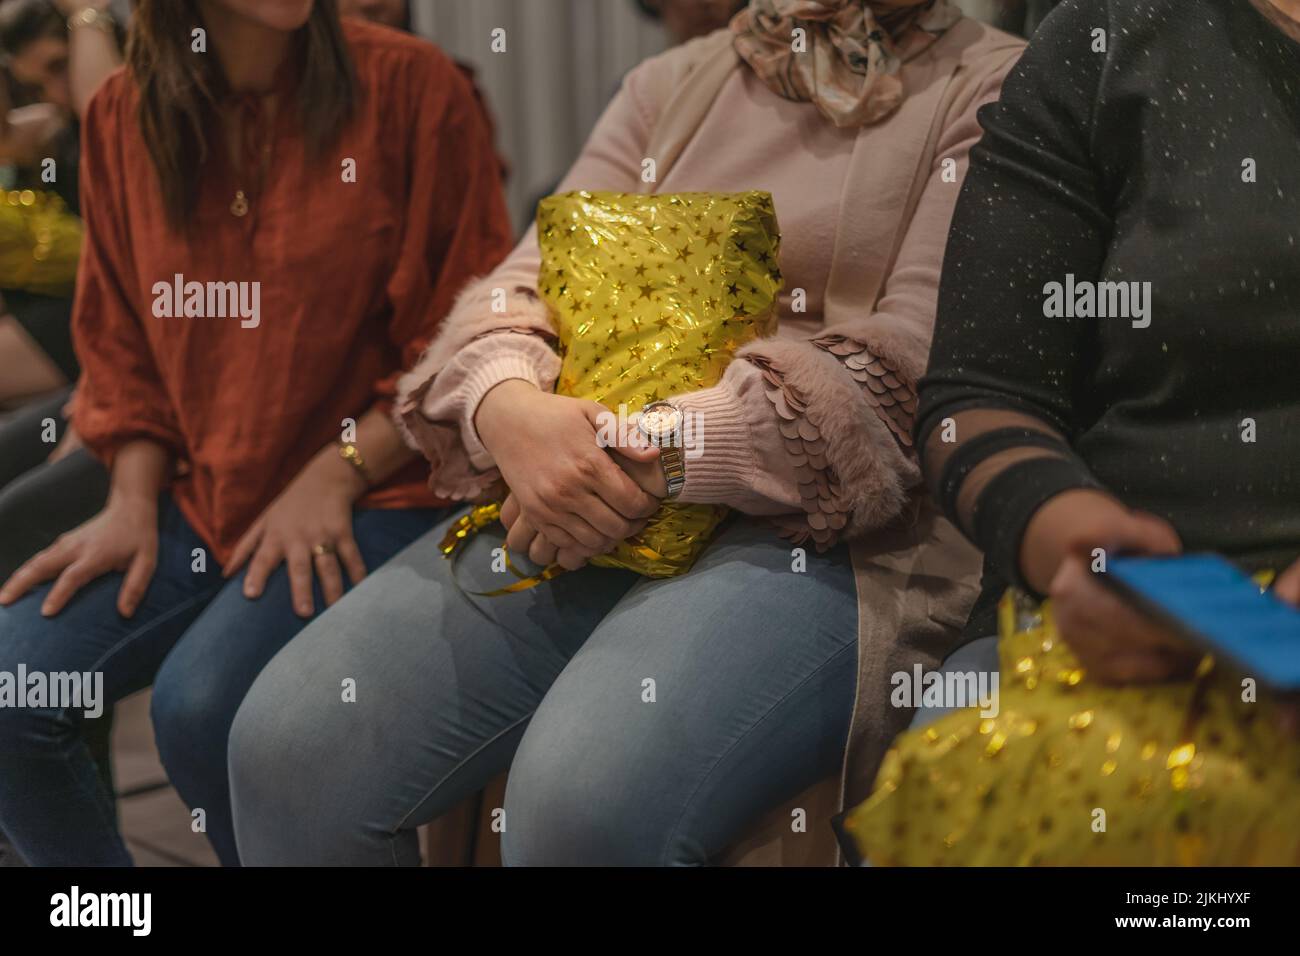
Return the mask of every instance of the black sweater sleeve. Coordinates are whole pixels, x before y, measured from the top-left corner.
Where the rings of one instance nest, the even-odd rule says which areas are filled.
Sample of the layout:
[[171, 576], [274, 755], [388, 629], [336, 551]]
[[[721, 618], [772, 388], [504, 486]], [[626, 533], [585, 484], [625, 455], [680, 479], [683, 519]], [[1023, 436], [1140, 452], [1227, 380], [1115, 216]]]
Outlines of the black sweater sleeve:
[[1032, 515], [1046, 500], [1068, 489], [1097, 486], [1086, 465], [1069, 447], [1087, 407], [1085, 388], [1090, 361], [1095, 362], [1094, 330], [1089, 320], [1045, 316], [1045, 287], [1072, 275], [1078, 280], [1096, 280], [1104, 265], [1113, 226], [1105, 195], [1105, 176], [1094, 150], [1094, 112], [1106, 68], [1108, 21], [1106, 0], [1068, 0], [1044, 22], [1004, 86], [1000, 103], [983, 108], [980, 119], [986, 133], [974, 151], [950, 234], [928, 374], [922, 382], [916, 437], [929, 487], [946, 512], [985, 553], [991, 569], [1005, 580], [1024, 585], [1018, 560], [1021, 538]]

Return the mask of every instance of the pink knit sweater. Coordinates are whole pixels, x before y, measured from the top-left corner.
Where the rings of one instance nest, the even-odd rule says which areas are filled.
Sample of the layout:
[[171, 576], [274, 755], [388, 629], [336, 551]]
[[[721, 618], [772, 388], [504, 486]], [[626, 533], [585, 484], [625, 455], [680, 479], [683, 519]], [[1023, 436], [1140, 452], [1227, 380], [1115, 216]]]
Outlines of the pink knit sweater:
[[[689, 460], [681, 502], [726, 504], [746, 514], [772, 516], [789, 537], [823, 546], [879, 526], [897, 515], [918, 478], [909, 432], [915, 405], [915, 383], [924, 366], [947, 234], [970, 148], [981, 134], [974, 112], [996, 96], [1014, 57], [1003, 56], [983, 77], [967, 108], [945, 126], [932, 170], [880, 299], [870, 317], [873, 328], [925, 329], [924, 335], [877, 336], [874, 344], [841, 334], [824, 334], [827, 326], [843, 327], [856, 317], [826, 314], [824, 298], [841, 217], [858, 213], [841, 205], [859, 130], [836, 129], [810, 104], [783, 100], [744, 68], [729, 78], [699, 131], [656, 187], [656, 192], [765, 190], [773, 194], [782, 232], [781, 267], [785, 277], [777, 339], [759, 341], [744, 348], [715, 387], [675, 397], [681, 406], [704, 417], [706, 438], [700, 457]], [[547, 309], [536, 294], [540, 257], [534, 229], [496, 271], [466, 289], [430, 352], [402, 381], [399, 411], [409, 439], [434, 464], [431, 487], [444, 498], [474, 498], [500, 478], [472, 423], [480, 400], [496, 384], [515, 377], [551, 391], [560, 370]], [[656, 117], [647, 91], [671, 52], [632, 71], [559, 189], [636, 192]], [[506, 311], [493, 311], [493, 290], [505, 290]], [[865, 406], [875, 427], [854, 428]]]

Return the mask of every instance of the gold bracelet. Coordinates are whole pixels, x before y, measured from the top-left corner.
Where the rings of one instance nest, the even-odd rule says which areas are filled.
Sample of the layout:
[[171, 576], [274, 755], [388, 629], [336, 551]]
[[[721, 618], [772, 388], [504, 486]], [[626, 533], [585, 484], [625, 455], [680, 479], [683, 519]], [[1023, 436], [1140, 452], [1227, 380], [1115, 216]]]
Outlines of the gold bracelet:
[[364, 460], [357, 446], [351, 443], [341, 442], [338, 446], [338, 452], [341, 458], [358, 470], [367, 486], [372, 484], [371, 476]]
[[115, 34], [116, 22], [111, 13], [106, 9], [100, 9], [93, 7], [86, 7], [69, 17], [67, 21], [67, 30], [71, 32], [81, 27], [93, 27], [111, 35]]

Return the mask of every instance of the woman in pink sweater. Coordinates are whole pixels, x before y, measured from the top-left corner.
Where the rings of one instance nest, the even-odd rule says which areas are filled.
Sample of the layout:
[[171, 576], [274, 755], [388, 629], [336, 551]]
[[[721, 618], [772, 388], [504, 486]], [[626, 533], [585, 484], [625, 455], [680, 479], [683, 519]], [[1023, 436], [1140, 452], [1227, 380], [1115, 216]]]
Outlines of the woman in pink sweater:
[[[432, 465], [431, 488], [448, 499], [470, 500], [504, 477], [508, 534], [486, 531], [471, 542], [453, 570], [438, 551], [442, 527], [372, 576], [273, 660], [244, 703], [231, 739], [231, 764], [241, 856], [245, 863], [416, 863], [416, 830], [509, 766], [503, 850], [508, 863], [706, 863], [759, 814], [841, 768], [855, 713], [889, 696], [886, 681], [859, 685], [859, 576], [873, 574], [871, 558], [856, 562], [847, 543], [893, 524], [921, 525], [911, 493], [919, 478], [910, 439], [915, 393], [931, 333], [943, 247], [981, 105], [994, 100], [1021, 44], [967, 19], [943, 0], [753, 0], [731, 26], [633, 70], [560, 190], [771, 192], [783, 227], [780, 334], [743, 348], [719, 385], [672, 399], [678, 410], [705, 422], [703, 455], [687, 461], [684, 486], [669, 488], [657, 449], [598, 447], [595, 403], [551, 394], [559, 369], [550, 317], [537, 292], [539, 248], [531, 234], [496, 271], [464, 292], [441, 337], [404, 381], [403, 424]], [[583, 564], [638, 530], [670, 492], [681, 502], [725, 504], [738, 511], [687, 575], [660, 581]], [[504, 537], [512, 554], [577, 569], [529, 591], [495, 598], [474, 595], [502, 585], [491, 564]], [[863, 611], [888, 622], [905, 601], [892, 596]], [[340, 706], [336, 693], [351, 677], [356, 701]], [[657, 183], [642, 184], [644, 159], [657, 162]], [[910, 668], [913, 656], [880, 654]]]

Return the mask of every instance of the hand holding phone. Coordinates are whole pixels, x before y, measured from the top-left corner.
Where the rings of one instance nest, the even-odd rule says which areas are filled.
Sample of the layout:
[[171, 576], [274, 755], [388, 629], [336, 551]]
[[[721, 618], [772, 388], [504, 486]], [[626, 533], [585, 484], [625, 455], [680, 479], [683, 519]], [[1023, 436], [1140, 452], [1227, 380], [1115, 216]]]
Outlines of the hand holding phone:
[[1228, 561], [1215, 555], [1198, 554], [1174, 557], [1112, 557], [1106, 572], [1098, 577], [1149, 616], [1155, 618], [1195, 646], [1228, 659], [1248, 675], [1276, 689], [1291, 692], [1300, 691], [1300, 612], [1260, 586]]

